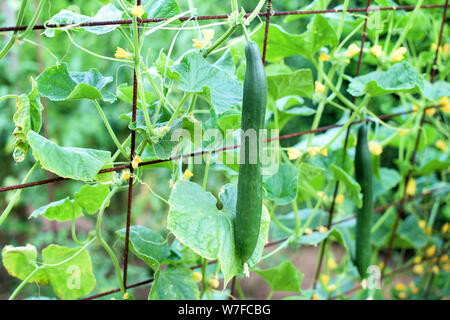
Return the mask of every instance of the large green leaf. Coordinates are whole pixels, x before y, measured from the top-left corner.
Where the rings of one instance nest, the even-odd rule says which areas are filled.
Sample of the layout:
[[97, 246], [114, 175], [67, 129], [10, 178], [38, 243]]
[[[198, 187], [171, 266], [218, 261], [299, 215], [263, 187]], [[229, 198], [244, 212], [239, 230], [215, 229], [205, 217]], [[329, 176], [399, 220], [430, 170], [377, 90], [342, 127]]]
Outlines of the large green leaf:
[[428, 240], [428, 236], [427, 235], [422, 228], [420, 228], [418, 219], [413, 215], [409, 215], [400, 225], [396, 236], [401, 241], [396, 241], [395, 246], [401, 242], [402, 244], [398, 246], [405, 248], [411, 248], [419, 249], [423, 247], [427, 244]]
[[40, 100], [35, 80], [32, 78], [32, 91], [27, 95], [23, 94], [18, 97], [16, 106], [17, 110], [13, 117], [15, 128], [13, 132], [15, 139], [15, 144], [14, 142], [15, 149], [13, 155], [15, 161], [19, 162], [23, 161], [28, 150], [27, 134], [31, 130], [38, 132], [40, 131], [42, 123], [42, 113], [43, 107]]
[[67, 64], [63, 63], [64, 64], [51, 66], [45, 70], [38, 76], [37, 81], [38, 90], [41, 95], [55, 101], [59, 101], [85, 99], [90, 99], [92, 100], [99, 99], [113, 103], [116, 97], [110, 93], [103, 93], [101, 92], [104, 87], [113, 80], [112, 77], [105, 77], [101, 75], [97, 69], [92, 69], [86, 72], [69, 72]]
[[282, 163], [275, 174], [266, 178], [264, 181], [264, 188], [266, 192], [264, 195], [265, 198], [275, 201], [279, 205], [284, 205], [288, 204], [296, 198], [297, 194], [297, 187], [298, 183], [299, 169], [292, 165], [286, 163]]
[[446, 96], [450, 96], [450, 83], [443, 81], [437, 81], [431, 84], [428, 80], [424, 80], [424, 87], [423, 94], [425, 98], [432, 100], [436, 100], [441, 98], [442, 97]]
[[80, 206], [86, 213], [91, 214], [95, 214], [100, 208], [103, 202], [106, 198], [110, 192], [109, 188], [105, 185], [99, 184], [94, 185], [84, 185], [78, 192], [74, 194], [74, 199], [76, 204]]
[[295, 266], [288, 260], [282, 261], [282, 263], [275, 267], [264, 270], [258, 269], [254, 270], [254, 272], [258, 273], [269, 285], [273, 291], [288, 291], [301, 293], [301, 284], [303, 276]]
[[[146, 10], [149, 18], [169, 18], [181, 13], [179, 6], [176, 0], [146, 0], [142, 3]], [[146, 7], [146, 6], [150, 1], [150, 5]]]
[[169, 265], [166, 269], [158, 272], [157, 273], [149, 294], [149, 300], [195, 300], [199, 298], [199, 294], [198, 287], [194, 279], [193, 271], [184, 265], [177, 265], [175, 266]]
[[[170, 249], [166, 239], [156, 232], [144, 226], [130, 226], [130, 236], [129, 240], [130, 250], [151, 267], [155, 272], [159, 271], [160, 265], [170, 254]], [[125, 228], [115, 232], [123, 241], [125, 241], [126, 232]]]
[[179, 74], [181, 81], [180, 89], [189, 92], [199, 93], [214, 107], [217, 114], [222, 113], [239, 103], [242, 99], [242, 85], [227, 73], [218, 67], [208, 62], [196, 53], [189, 53], [183, 57], [179, 63], [169, 68], [174, 72]]
[[[97, 14], [93, 17], [83, 15], [67, 10], [63, 10], [58, 13], [48, 20], [48, 24], [77, 24], [85, 22], [107, 21], [120, 20], [122, 16], [122, 11], [118, 10], [113, 4], [107, 4], [99, 10]], [[87, 31], [98, 35], [107, 33], [112, 31], [119, 27], [119, 25], [107, 25], [87, 27], [80, 28]], [[48, 37], [53, 37], [57, 29], [47, 28], [43, 33]], [[70, 28], [73, 30], [77, 28]]]
[[365, 75], [353, 78], [349, 85], [348, 92], [354, 96], [360, 96], [364, 94], [367, 94], [371, 96], [377, 96], [394, 93], [419, 93], [423, 91], [424, 85], [422, 78], [412, 66], [407, 62], [401, 62], [393, 66], [386, 71], [375, 71]]
[[[320, 15], [315, 15], [315, 16], [308, 25], [306, 31], [302, 34], [293, 34], [286, 31], [280, 26], [273, 24], [269, 25], [269, 36], [267, 44], [267, 61], [276, 62], [291, 56], [300, 55], [311, 59], [315, 53], [325, 46], [329, 46], [331, 49], [337, 46], [338, 42], [336, 32], [326, 19]], [[252, 38], [259, 43], [261, 48], [264, 40], [264, 28], [261, 28]]]
[[[169, 199], [170, 207], [168, 218], [168, 229], [176, 236], [179, 241], [201, 256], [208, 259], [218, 259], [224, 277], [225, 285], [235, 275], [243, 271], [243, 264], [235, 252], [234, 231], [234, 225], [237, 187], [233, 185], [225, 186], [219, 196], [223, 205], [223, 209], [219, 210], [216, 205], [217, 200], [210, 193], [205, 191], [197, 184], [185, 181], [176, 183]], [[249, 261], [249, 265], [254, 265], [259, 261], [267, 238], [270, 221], [270, 215], [264, 206], [263, 211], [259, 236], [256, 249]]]
[[27, 136], [31, 148], [32, 148], [34, 157], [39, 161], [43, 168], [56, 174], [61, 177], [84, 181], [92, 181], [96, 176], [99, 170], [112, 161], [110, 152], [98, 150], [72, 147], [61, 147], [39, 135], [33, 131], [30, 131]]
[[[33, 245], [27, 244], [26, 246], [14, 247], [9, 245], [5, 246], [2, 250], [2, 260], [3, 264], [9, 275], [24, 280], [37, 268], [37, 250]], [[44, 285], [48, 285], [49, 280], [44, 272], [41, 270], [35, 273], [29, 280], [28, 282], [33, 282]]]
[[81, 208], [72, 200], [68, 196], [67, 198], [57, 201], [51, 203], [34, 210], [30, 216], [30, 218], [37, 218], [43, 216], [49, 220], [55, 220], [61, 222], [70, 221], [74, 218], [72, 217], [77, 218], [83, 215]]
[[445, 170], [449, 168], [450, 166], [450, 160], [446, 154], [445, 159], [444, 157], [438, 158], [434, 158], [429, 160], [421, 166], [420, 167], [415, 169], [414, 172], [417, 175], [427, 175], [431, 174], [440, 170]]
[[333, 164], [329, 167], [332, 169], [335, 179], [341, 181], [344, 185], [351, 196], [354, 200], [358, 207], [361, 207], [362, 203], [362, 201], [360, 197], [360, 194], [361, 188], [357, 181], [341, 168], [336, 166]]
[[268, 87], [268, 91], [275, 101], [286, 96], [297, 95], [303, 97], [311, 98], [313, 96], [314, 90], [312, 75], [311, 69], [300, 69], [290, 73], [284, 73], [273, 75], [267, 76]]
[[69, 248], [57, 245], [51, 244], [42, 251], [43, 262], [45, 267], [44, 270], [54, 291], [59, 298], [67, 300], [74, 300], [90, 293], [94, 288], [96, 284], [96, 280], [93, 273], [91, 259], [89, 253], [86, 249], [76, 248]]

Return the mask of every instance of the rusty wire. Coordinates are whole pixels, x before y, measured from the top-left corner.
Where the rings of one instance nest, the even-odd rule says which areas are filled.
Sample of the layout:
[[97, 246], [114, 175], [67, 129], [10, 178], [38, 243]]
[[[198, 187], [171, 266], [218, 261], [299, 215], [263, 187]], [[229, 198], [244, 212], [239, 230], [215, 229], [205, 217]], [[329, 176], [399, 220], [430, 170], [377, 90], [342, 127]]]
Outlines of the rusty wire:
[[[261, 12], [258, 16], [266, 18], [265, 33], [263, 47], [263, 61], [265, 65], [270, 20], [270, 16], [304, 15], [311, 14], [341, 13], [344, 9], [331, 9], [307, 11], [292, 11], [272, 12], [272, 1], [268, 0], [266, 12]], [[153, 278], [127, 286], [127, 276], [129, 241], [129, 234], [131, 217], [133, 184], [132, 176], [129, 181], [126, 226], [126, 233], [123, 278], [124, 287], [128, 289], [151, 283]], [[417, 6], [375, 7], [370, 7], [370, 0], [368, 0], [365, 8], [348, 8], [345, 12], [352, 13], [365, 12], [365, 20], [357, 71], [359, 76], [363, 55], [363, 48], [366, 37], [367, 24], [369, 13], [373, 11], [413, 10]], [[132, 19], [121, 20], [86, 22], [78, 24], [42, 24], [33, 26], [33, 30], [41, 30], [49, 28], [76, 27], [86, 27], [110, 25], [131, 25]], [[213, 153], [240, 148], [236, 145], [218, 149], [213, 151], [200, 151], [181, 156], [175, 156], [168, 159], [161, 159], [143, 162], [138, 166], [145, 166], [185, 158], [199, 156], [209, 153]], [[444, 5], [422, 5], [422, 9], [444, 8], [443, 19], [439, 37], [439, 42], [436, 51], [431, 72], [431, 81], [433, 82], [436, 71], [435, 67], [442, 38], [448, 4], [448, 0]], [[433, 193], [437, 190], [432, 190], [425, 193], [408, 198], [404, 192], [401, 200], [374, 209], [374, 212], [380, 212], [392, 206], [398, 206], [397, 221], [401, 216], [404, 203]], [[64, 181], [69, 179], [61, 177], [54, 178], [0, 188], [0, 193], [8, 191]], [[282, 140], [326, 131], [333, 128], [343, 127], [343, 123], [285, 135], [267, 140], [267, 141]], [[132, 129], [131, 136], [130, 164], [100, 170], [99, 173], [104, 173], [129, 169], [132, 174], [134, 169], [131, 163], [135, 153], [135, 131]], [[420, 123], [420, 127], [417, 134], [415, 148], [411, 160], [411, 165], [405, 183], [407, 183], [412, 173], [412, 168], [420, 139], [421, 129], [424, 122], [424, 116], [426, 108], [436, 108], [440, 106], [425, 107]], [[337, 181], [334, 191], [333, 201], [331, 206], [328, 227], [353, 219], [354, 216], [333, 223], [334, 205], [339, 185]], [[137, 81], [135, 70], [133, 76], [133, 100], [132, 121], [136, 120], [137, 100]], [[227, 19], [229, 15], [209, 15], [196, 17], [197, 20]], [[156, 19], [138, 19], [138, 26], [147, 23], [155, 23], [164, 21], [169, 18], [158, 18]], [[394, 114], [383, 115], [378, 118], [385, 120], [415, 112], [411, 110]], [[16, 27], [0, 27], [0, 32], [17, 31], [24, 30], [29, 26], [20, 26]], [[119, 288], [110, 291], [85, 298], [86, 299], [94, 299], [118, 292]], [[362, 121], [353, 121], [347, 129], [344, 150], [347, 145], [351, 126]], [[266, 244], [266, 248], [279, 243], [287, 239], [282, 239]], [[322, 252], [316, 275], [317, 280], [322, 262], [323, 256]], [[386, 263], [389, 259], [389, 255], [392, 244], [389, 245]], [[391, 238], [395, 237], [396, 227], [393, 228]], [[191, 18], [183, 17], [179, 21], [185, 21]], [[199, 265], [191, 267], [193, 269], [201, 267]], [[211, 264], [217, 262], [214, 260], [207, 263]], [[141, 0], [137, 0], [136, 5], [140, 4]]]

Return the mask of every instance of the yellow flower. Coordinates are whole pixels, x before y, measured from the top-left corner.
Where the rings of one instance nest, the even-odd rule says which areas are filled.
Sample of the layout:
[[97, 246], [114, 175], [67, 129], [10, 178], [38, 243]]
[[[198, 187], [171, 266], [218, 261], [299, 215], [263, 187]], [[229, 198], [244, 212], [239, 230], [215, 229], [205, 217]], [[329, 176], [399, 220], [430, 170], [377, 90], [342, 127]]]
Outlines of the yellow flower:
[[328, 291], [335, 291], [337, 288], [335, 284], [331, 284], [333, 285], [328, 286]]
[[193, 276], [194, 280], [194, 281], [198, 281], [202, 280], [202, 274], [198, 272], [194, 272]]
[[440, 263], [444, 263], [448, 261], [448, 255], [444, 255], [440, 257], [439, 260]]
[[114, 298], [109, 299], [112, 300], [116, 300], [116, 298], [112, 297]]
[[121, 180], [124, 181], [129, 179], [130, 177], [130, 171], [127, 170], [122, 172]]
[[440, 270], [438, 266], [433, 266], [432, 271], [433, 273], [437, 275], [438, 274], [440, 273]]
[[408, 181], [406, 188], [406, 194], [409, 195], [414, 195], [416, 191], [416, 180], [412, 178]]
[[423, 259], [419, 256], [416, 256], [413, 261], [414, 264], [419, 264], [422, 260]]
[[446, 143], [442, 140], [441, 139], [437, 141], [435, 145], [437, 149], [439, 149], [444, 152], [448, 151], [447, 150], [447, 146]]
[[424, 220], [419, 220], [418, 224], [421, 229], [424, 230], [425, 230], [426, 226], [426, 221]]
[[348, 47], [346, 55], [350, 58], [354, 56], [360, 52], [360, 46], [359, 48], [356, 44], [352, 44]]
[[145, 14], [145, 12], [144, 8], [140, 5], [138, 6], [134, 6], [131, 11], [133, 16], [140, 18]]
[[183, 175], [183, 178], [186, 179], [191, 177], [195, 175], [188, 169], [186, 169]]
[[215, 32], [214, 31], [213, 29], [204, 29], [203, 28], [202, 33], [204, 37], [205, 42], [207, 43], [211, 41], [214, 37]]
[[337, 195], [335, 202], [338, 204], [342, 204], [344, 200], [344, 196], [342, 194], [338, 194], [340, 195]]
[[443, 268], [445, 271], [450, 271], [450, 263], [448, 263], [444, 265]]
[[313, 232], [313, 230], [309, 228], [306, 228], [304, 232], [306, 235], [311, 235]]
[[430, 257], [434, 255], [435, 255], [436, 251], [436, 245], [434, 245], [430, 246], [430, 247], [426, 249], [426, 256]]
[[448, 96], [444, 96], [439, 100], [439, 104], [443, 107], [441, 109], [443, 113], [449, 114], [450, 112], [450, 101]]
[[323, 193], [325, 192], [320, 191], [318, 191], [317, 194], [319, 198], [323, 198], [323, 201], [327, 201], [327, 195]]
[[193, 43], [194, 41], [193, 47], [199, 48], [200, 49], [204, 48], [205, 44], [205, 42], [197, 39], [192, 39]]
[[127, 293], [125, 293], [123, 297], [123, 299], [128, 299], [129, 298], [129, 294]]
[[174, 188], [174, 184], [172, 180], [170, 180], [169, 182], [169, 186], [172, 190]]
[[424, 270], [423, 266], [420, 264], [418, 264], [413, 267], [413, 272], [419, 275], [423, 274]]
[[442, 233], [447, 233], [449, 231], [450, 227], [450, 223], [446, 222], [448, 223], [445, 223], [442, 227]]
[[436, 109], [434, 108], [427, 108], [426, 110], [425, 108], [425, 112], [428, 116], [432, 116], [436, 113]]
[[333, 269], [337, 268], [337, 264], [335, 260], [332, 258], [328, 258], [327, 262], [327, 266], [329, 269]]
[[330, 57], [325, 53], [321, 52], [318, 59], [320, 61], [330, 61]]
[[324, 156], [328, 156], [327, 150], [328, 149], [324, 148], [322, 149], [321, 149], [319, 153]]
[[132, 167], [135, 169], [140, 165], [138, 164], [142, 162], [142, 161], [139, 155], [136, 155], [133, 159], [132, 163]]
[[328, 284], [330, 279], [328, 275], [324, 274], [322, 275], [321, 276], [321, 281], [326, 285]]
[[443, 45], [443, 53], [445, 57], [447, 57], [450, 51], [450, 45], [447, 43]]
[[399, 131], [399, 135], [402, 136], [406, 136], [404, 135], [408, 134], [408, 130], [406, 129], [402, 129]]
[[399, 62], [403, 60], [404, 59], [404, 55], [407, 51], [408, 50], [404, 47], [400, 47], [400, 48], [394, 51], [391, 55], [391, 61], [394, 62]]
[[301, 153], [298, 149], [294, 148], [289, 148], [287, 152], [288, 154], [289, 160], [294, 160], [298, 158], [302, 155], [302, 151]]
[[131, 58], [132, 56], [132, 54], [122, 48], [118, 47], [117, 48], [115, 53], [115, 57], [118, 59], [124, 59]]
[[370, 153], [371, 153], [377, 156], [381, 155], [383, 151], [382, 147], [379, 143], [375, 141], [372, 141], [368, 143], [368, 145]]
[[400, 299], [405, 299], [407, 295], [406, 294], [405, 292], [400, 292], [398, 296], [399, 296]]
[[419, 110], [419, 107], [417, 105], [413, 104], [412, 103], [412, 107], [413, 113], [417, 113], [415, 112]]
[[218, 288], [219, 286], [219, 282], [217, 278], [217, 276], [209, 280], [209, 284], [214, 288]]
[[406, 285], [401, 282], [399, 282], [395, 285], [395, 289], [398, 291], [405, 291], [407, 289]]
[[320, 153], [320, 148], [318, 147], [309, 147], [308, 149], [308, 153], [309, 153], [311, 157], [313, 157], [318, 154]]
[[379, 45], [374, 45], [370, 50], [371, 54], [378, 58], [382, 55], [382, 47]]
[[319, 82], [317, 81], [315, 81], [315, 91], [317, 94], [321, 94], [325, 89], [325, 86]]
[[311, 296], [311, 300], [319, 300], [319, 297], [317, 293], [315, 293]]
[[380, 262], [379, 264], [379, 268], [382, 270], [383, 270], [385, 265], [384, 262]]
[[323, 233], [329, 230], [328, 229], [326, 226], [318, 226], [316, 229], [321, 233]]
[[202, 29], [203, 38], [204, 38], [203, 40], [193, 39], [191, 40], [194, 42], [193, 46], [198, 48], [200, 49], [204, 48], [209, 45], [211, 41], [214, 37], [214, 30], [212, 29], [204, 29], [203, 31]]

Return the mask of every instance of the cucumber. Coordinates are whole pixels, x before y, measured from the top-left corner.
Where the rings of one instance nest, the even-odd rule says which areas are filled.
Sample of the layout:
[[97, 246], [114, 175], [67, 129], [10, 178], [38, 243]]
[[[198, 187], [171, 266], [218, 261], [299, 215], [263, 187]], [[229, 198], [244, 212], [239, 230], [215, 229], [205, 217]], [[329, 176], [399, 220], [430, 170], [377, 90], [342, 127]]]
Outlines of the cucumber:
[[[235, 244], [237, 254], [244, 263], [252, 256], [256, 246], [260, 230], [262, 207], [262, 181], [260, 151], [262, 147], [259, 140], [260, 130], [264, 128], [267, 98], [267, 81], [263, 64], [258, 46], [255, 42], [251, 41], [246, 44], [245, 51], [246, 59], [247, 63], [244, 83], [241, 126], [241, 148], [240, 155], [241, 159], [239, 169], [238, 188], [236, 209], [235, 230]], [[257, 141], [252, 143], [245, 135], [251, 129], [255, 130]], [[256, 147], [256, 157], [250, 158], [249, 154], [253, 153], [248, 151]]]
[[372, 159], [368, 147], [366, 123], [364, 122], [359, 126], [358, 131], [357, 142], [355, 156], [355, 165], [356, 181], [361, 185], [362, 199], [362, 207], [357, 213], [355, 238], [356, 246], [355, 263], [359, 272], [361, 279], [367, 278], [367, 269], [370, 265], [371, 253], [371, 223], [373, 212], [373, 196]]

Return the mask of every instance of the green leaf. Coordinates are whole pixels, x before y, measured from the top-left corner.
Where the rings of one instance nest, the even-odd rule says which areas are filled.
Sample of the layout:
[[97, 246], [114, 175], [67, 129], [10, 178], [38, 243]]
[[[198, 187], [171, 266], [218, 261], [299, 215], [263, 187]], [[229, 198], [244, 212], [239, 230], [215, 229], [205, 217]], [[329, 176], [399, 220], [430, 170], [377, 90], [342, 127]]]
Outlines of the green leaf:
[[418, 219], [413, 215], [409, 215], [400, 225], [398, 229], [397, 236], [401, 241], [397, 241], [395, 244], [395, 247], [398, 247], [399, 242], [405, 243], [400, 245], [400, 247], [405, 248], [412, 248], [419, 249], [423, 247], [427, 244], [428, 240], [428, 236], [418, 224]]
[[63, 64], [49, 67], [38, 76], [37, 81], [38, 90], [41, 95], [55, 101], [60, 101], [84, 99], [89, 99], [94, 100], [99, 99], [111, 103], [115, 101], [115, 96], [110, 93], [106, 93], [102, 94], [102, 89], [109, 83], [113, 81], [112, 77], [105, 77], [101, 75], [97, 69], [92, 69], [86, 72], [69, 72], [67, 64], [63, 62]]
[[108, 195], [110, 191], [108, 187], [104, 185], [100, 184], [94, 185], [84, 185], [74, 196], [75, 203], [81, 207], [86, 213], [91, 214], [95, 214], [100, 208], [103, 202]]
[[150, 5], [146, 9], [148, 14], [148, 18], [169, 18], [181, 13], [179, 6], [176, 0], [147, 0], [142, 2], [144, 7], [150, 2]]
[[374, 180], [374, 197], [376, 197], [381, 194], [383, 194], [395, 187], [400, 182], [401, 178], [401, 177], [397, 171], [393, 169], [387, 168], [382, 167], [381, 169], [380, 167], [380, 179], [378, 179], [378, 178]]
[[43, 216], [49, 220], [55, 220], [61, 222], [67, 221], [71, 221], [75, 216], [75, 219], [83, 215], [81, 208], [71, 200], [68, 196], [67, 198], [57, 201], [51, 203], [34, 210], [30, 216], [30, 218], [37, 218]]
[[303, 97], [312, 98], [314, 91], [313, 81], [312, 77], [312, 73], [310, 69], [300, 69], [290, 73], [284, 73], [268, 76], [267, 75], [268, 89], [269, 94], [273, 97], [274, 101], [287, 96], [297, 95]]
[[92, 181], [96, 176], [99, 170], [107, 164], [111, 162], [111, 157], [110, 152], [97, 150], [71, 147], [61, 147], [39, 135], [33, 131], [30, 131], [27, 136], [31, 148], [32, 148], [34, 157], [39, 161], [43, 168], [56, 174], [61, 177], [84, 181]]
[[149, 294], [149, 300], [197, 300], [199, 297], [198, 287], [194, 279], [193, 271], [187, 267], [182, 265], [177, 265], [175, 266], [169, 265], [166, 269], [158, 272], [157, 273]]
[[30, 130], [37, 132], [40, 131], [42, 123], [42, 113], [43, 109], [37, 89], [35, 80], [32, 78], [32, 91], [27, 95], [23, 94], [18, 97], [16, 106], [17, 110], [13, 117], [15, 128], [13, 132], [15, 139], [13, 156], [16, 163], [24, 161], [28, 148], [27, 135]]
[[61, 299], [70, 300], [75, 300], [90, 293], [94, 288], [96, 284], [96, 280], [93, 273], [91, 259], [89, 253], [86, 249], [76, 248], [69, 248], [57, 245], [51, 244], [42, 251], [43, 262], [45, 267], [44, 270], [47, 275], [49, 282], [57, 296]]
[[[325, 18], [320, 15], [315, 15], [315, 16], [308, 25], [306, 31], [301, 35], [289, 33], [279, 26], [274, 24], [269, 25], [269, 32], [270, 36], [267, 43], [267, 60], [271, 62], [278, 62], [284, 58], [297, 55], [301, 55], [311, 60], [315, 53], [323, 47], [328, 46], [332, 49], [337, 46], [338, 42], [337, 36], [335, 31]], [[255, 41], [257, 41], [261, 48], [264, 40], [264, 28], [260, 28], [253, 37]]]
[[443, 159], [435, 158], [431, 159], [420, 167], [415, 169], [414, 172], [415, 175], [426, 176], [438, 171], [448, 169], [450, 166], [450, 160], [447, 155], [447, 159]]
[[332, 169], [335, 179], [341, 181], [344, 185], [345, 186], [347, 191], [348, 191], [358, 207], [361, 207], [362, 203], [362, 201], [359, 195], [360, 195], [361, 188], [357, 181], [347, 173], [341, 168], [338, 167], [331, 163], [330, 168]]
[[[93, 17], [83, 15], [67, 10], [63, 10], [58, 13], [48, 20], [48, 24], [77, 24], [85, 22], [108, 21], [120, 20], [122, 17], [122, 11], [118, 10], [113, 4], [108, 4], [100, 9], [97, 14]], [[112, 31], [119, 27], [119, 25], [104, 25], [102, 26], [84, 27], [80, 28], [84, 30], [98, 35], [107, 33]], [[50, 28], [46, 28], [43, 34], [49, 37], [53, 37], [56, 32], [60, 32], [59, 30]], [[71, 30], [77, 29], [79, 28], [71, 28]]]
[[[219, 211], [216, 205], [217, 201], [210, 193], [205, 191], [197, 184], [185, 181], [176, 182], [169, 199], [170, 207], [168, 218], [168, 228], [177, 238], [180, 242], [189, 247], [196, 253], [204, 258], [211, 259], [217, 259], [224, 275], [225, 286], [232, 277], [243, 271], [243, 265], [235, 251], [234, 232], [234, 226], [237, 185], [226, 185], [218, 195], [223, 204], [223, 209]], [[249, 261], [249, 265], [254, 265], [259, 261], [267, 238], [270, 221], [270, 216], [267, 209], [263, 207], [261, 226], [257, 246], [253, 255]]]
[[[125, 83], [121, 83], [117, 88], [116, 92], [117, 98], [131, 105], [133, 104], [133, 86], [129, 86]], [[150, 102], [154, 100], [155, 98], [154, 94], [148, 91], [144, 90], [145, 94], [145, 99], [148, 107]], [[142, 102], [138, 94], [137, 105], [138, 107], [142, 109]]]
[[[160, 265], [170, 254], [170, 248], [167, 242], [167, 240], [158, 233], [144, 226], [130, 226], [130, 236], [129, 240], [130, 250], [146, 263], [156, 272], [160, 270]], [[115, 232], [124, 242], [126, 235], [126, 229], [122, 229]]]
[[432, 100], [437, 100], [445, 96], [450, 96], [450, 83], [443, 81], [437, 81], [431, 84], [428, 80], [424, 80], [424, 87], [423, 94], [425, 98]]
[[290, 164], [284, 163], [280, 163], [278, 170], [275, 174], [264, 179], [264, 187], [265, 191], [264, 198], [269, 199], [275, 201], [279, 205], [286, 205], [296, 199], [297, 193], [298, 178], [299, 174], [299, 169], [294, 166]]
[[[14, 247], [9, 245], [5, 246], [2, 250], [2, 262], [8, 273], [8, 274], [21, 280], [25, 280], [37, 267], [37, 250], [33, 245], [27, 244], [26, 246], [18, 247]], [[44, 285], [48, 285], [49, 281], [45, 273], [41, 270], [36, 272], [29, 280], [28, 282], [34, 282], [38, 284]]]
[[356, 77], [351, 80], [348, 90], [348, 92], [354, 96], [361, 96], [364, 94], [368, 94], [371, 96], [377, 96], [394, 93], [419, 93], [423, 91], [424, 85], [422, 78], [410, 64], [406, 62], [402, 62], [396, 64], [386, 71], [375, 71], [363, 76]]
[[303, 276], [292, 263], [290, 260], [286, 260], [277, 266], [269, 269], [263, 270], [259, 269], [253, 270], [258, 274], [267, 282], [273, 291], [285, 291], [296, 292], [301, 293], [301, 284]]
[[214, 107], [217, 114], [225, 112], [242, 100], [242, 85], [227, 73], [218, 67], [209, 63], [196, 53], [191, 53], [184, 56], [179, 63], [171, 67], [171, 71], [178, 73], [182, 82], [179, 88], [187, 92], [199, 93]]
[[217, 123], [219, 128], [222, 132], [226, 133], [226, 130], [236, 130], [240, 128], [241, 126], [241, 112], [240, 112], [236, 110], [228, 110], [218, 116]]

